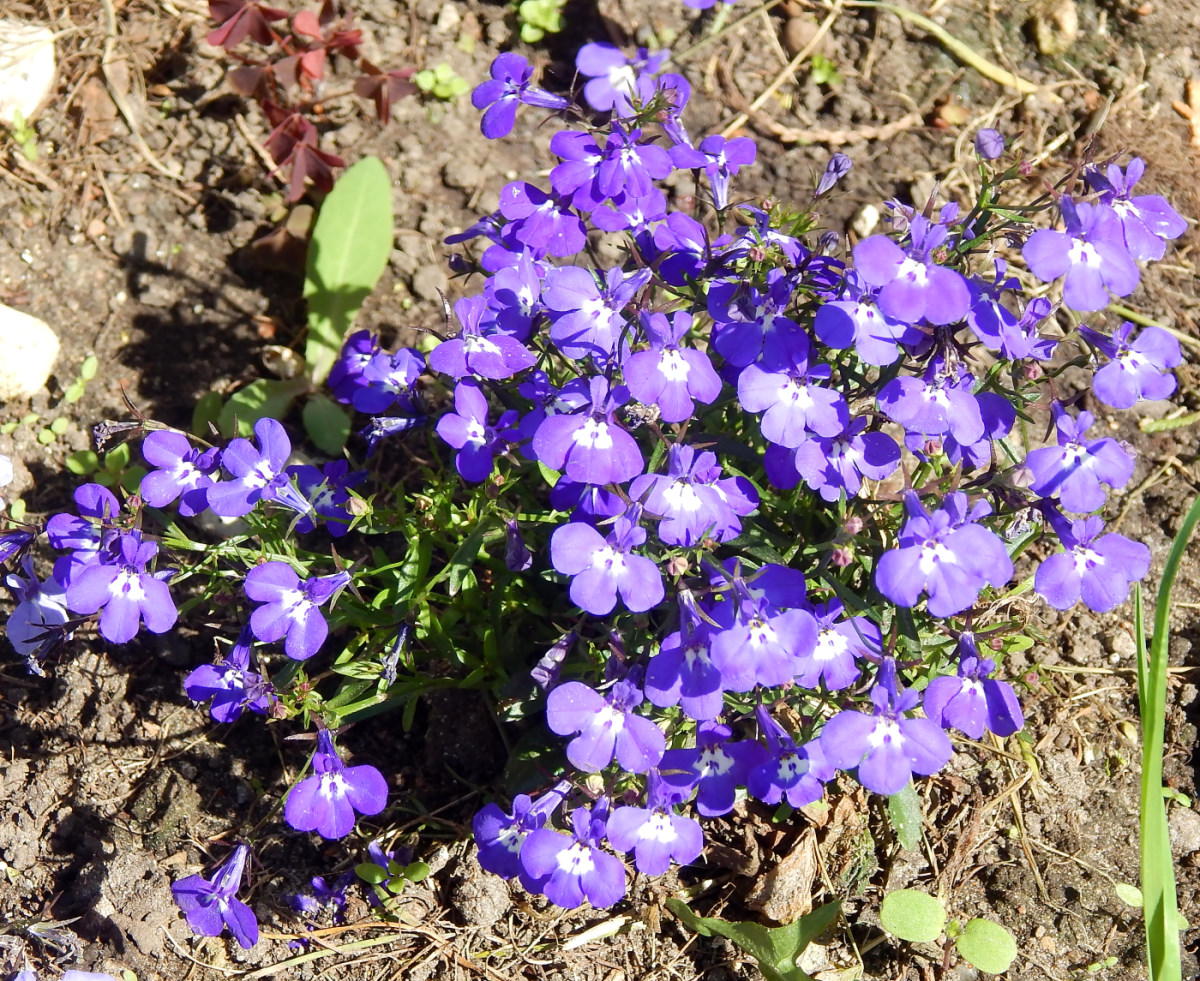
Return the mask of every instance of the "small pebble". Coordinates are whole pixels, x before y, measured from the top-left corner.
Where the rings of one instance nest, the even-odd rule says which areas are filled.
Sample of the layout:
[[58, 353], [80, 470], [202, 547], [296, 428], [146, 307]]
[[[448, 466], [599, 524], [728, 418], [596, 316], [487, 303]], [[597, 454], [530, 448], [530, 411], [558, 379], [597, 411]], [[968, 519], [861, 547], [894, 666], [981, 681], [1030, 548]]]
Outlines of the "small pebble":
[[448, 277], [440, 265], [429, 264], [421, 267], [417, 270], [413, 277], [412, 289], [415, 294], [422, 299], [429, 301], [436, 301], [440, 299], [439, 290], [444, 291], [448, 288]]
[[42, 389], [50, 375], [60, 347], [57, 335], [44, 321], [0, 303], [0, 403], [31, 397]]

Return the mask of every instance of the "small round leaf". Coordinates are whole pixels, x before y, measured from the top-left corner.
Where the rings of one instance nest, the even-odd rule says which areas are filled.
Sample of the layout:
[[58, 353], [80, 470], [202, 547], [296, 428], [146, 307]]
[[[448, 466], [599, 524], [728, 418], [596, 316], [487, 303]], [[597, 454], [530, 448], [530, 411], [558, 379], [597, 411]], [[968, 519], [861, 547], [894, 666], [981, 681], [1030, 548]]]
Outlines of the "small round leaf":
[[933, 942], [941, 936], [946, 923], [946, 911], [941, 902], [925, 893], [914, 890], [904, 889], [887, 894], [882, 903], [880, 914], [881, 923], [886, 931], [901, 939], [912, 942]]
[[960, 955], [975, 968], [986, 973], [999, 974], [1007, 970], [1016, 958], [1018, 951], [1015, 939], [1009, 931], [1000, 925], [984, 919], [974, 918], [967, 923], [962, 934], [957, 940], [957, 948]]
[[1115, 886], [1115, 891], [1118, 898], [1128, 905], [1135, 908], [1141, 909], [1144, 904], [1143, 896], [1141, 890], [1137, 887], [1131, 884], [1125, 883], [1117, 883]]

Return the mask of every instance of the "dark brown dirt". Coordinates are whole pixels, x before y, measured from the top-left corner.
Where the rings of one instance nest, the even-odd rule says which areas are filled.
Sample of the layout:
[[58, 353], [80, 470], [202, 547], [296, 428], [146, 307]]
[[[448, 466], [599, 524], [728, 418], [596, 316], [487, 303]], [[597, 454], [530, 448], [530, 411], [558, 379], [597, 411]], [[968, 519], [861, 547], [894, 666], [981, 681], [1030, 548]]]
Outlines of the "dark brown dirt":
[[[217, 728], [181, 694], [183, 672], [209, 652], [186, 635], [116, 650], [86, 639], [42, 681], [8, 662], [0, 723], [0, 939], [40, 960], [136, 971], [140, 981], [219, 978], [262, 967], [264, 977], [315, 978], [725, 979], [758, 977], [752, 963], [727, 941], [695, 939], [661, 905], [681, 883], [636, 881], [631, 900], [611, 911], [559, 914], [480, 873], [463, 841], [473, 792], [457, 778], [488, 781], [503, 755], [487, 712], [446, 697], [424, 706], [411, 735], [364, 735], [363, 754], [394, 761], [386, 774], [397, 792], [389, 822], [435, 870], [408, 898], [405, 921], [381, 946], [353, 949], [272, 973], [303, 929], [278, 900], [347, 856], [277, 831], [259, 839], [252, 895], [266, 938], [249, 954], [224, 939], [194, 940], [171, 901], [168, 884], [265, 818], [285, 779], [279, 752], [248, 724]], [[262, 345], [293, 342], [303, 325], [299, 269], [264, 272], [246, 246], [271, 227], [280, 189], [256, 156], [265, 121], [221, 84], [228, 62], [204, 43], [206, 12], [200, 0], [113, 0], [118, 52], [146, 146], [183, 180], [163, 178], [137, 149], [106, 91], [99, 60], [108, 33], [102, 0], [0, 2], [0, 13], [46, 22], [61, 32], [59, 93], [37, 121], [42, 157], [29, 168], [7, 144], [0, 165], [0, 298], [49, 321], [64, 342], [55, 378], [33, 404], [0, 406], [0, 424], [39, 414], [0, 440], [19, 465], [15, 487], [35, 514], [64, 506], [73, 485], [62, 464], [95, 420], [125, 416], [121, 390], [156, 419], [187, 426], [197, 398], [259, 378]], [[877, 928], [882, 892], [911, 885], [941, 894], [955, 919], [986, 915], [1010, 928], [1021, 950], [1010, 979], [1144, 978], [1141, 914], [1118, 900], [1114, 884], [1138, 882], [1137, 815], [1139, 764], [1131, 611], [1052, 617], [1030, 606], [1029, 629], [1044, 639], [1008, 672], [1027, 681], [1028, 744], [1009, 739], [1000, 752], [964, 744], [947, 773], [922, 786], [927, 818], [921, 852], [899, 851], [878, 808], [850, 792], [812, 824], [832, 895], [817, 880], [813, 900], [844, 899], [846, 918], [803, 962], [818, 980], [971, 978], [942, 968], [943, 951], [894, 943]], [[1060, 56], [1039, 55], [1027, 17], [1036, 6], [957, 0], [933, 3], [935, 19], [981, 54], [1045, 88], [1023, 100], [957, 62], [922, 32], [879, 10], [843, 8], [821, 48], [845, 79], [832, 88], [813, 85], [804, 68], [749, 120], [761, 157], [740, 188], [748, 197], [800, 197], [837, 144], [856, 164], [823, 220], [840, 231], [862, 205], [895, 196], [922, 203], [937, 179], [946, 197], [964, 194], [973, 168], [963, 126], [937, 127], [956, 108], [1016, 135], [1041, 163], [1033, 181], [1054, 180], [1097, 130], [1100, 153], [1129, 149], [1148, 159], [1150, 183], [1190, 218], [1200, 214], [1196, 155], [1186, 122], [1170, 108], [1199, 70], [1200, 12], [1194, 4], [1078, 0], [1079, 33]], [[360, 321], [385, 330], [441, 321], [440, 288], [456, 298], [461, 285], [447, 278], [442, 238], [495, 207], [502, 182], [539, 173], [552, 162], [531, 114], [508, 141], [485, 142], [470, 104], [406, 101], [383, 130], [351, 104], [330, 105], [328, 139], [345, 156], [380, 155], [395, 180], [396, 244], [381, 286]], [[474, 85], [497, 52], [518, 45], [507, 8], [482, 2], [364, 0], [355, 5], [373, 62], [424, 67], [447, 61]], [[723, 127], [781, 71], [790, 39], [809, 36], [828, 9], [800, 4], [753, 19], [679, 65], [693, 81], [692, 132]], [[1127, 414], [1111, 423], [1141, 454], [1131, 490], [1115, 499], [1124, 532], [1152, 546], [1156, 574], [1196, 486], [1195, 428], [1145, 435]], [[783, 832], [752, 810], [714, 829], [713, 882], [696, 903], [727, 918], [754, 918], [750, 889], [801, 845], [805, 821]], [[562, 85], [575, 49], [586, 39], [680, 35], [681, 51], [713, 21], [669, 0], [569, 4], [570, 31], [527, 53]], [[1166, 780], [1195, 800], [1196, 685], [1200, 577], [1193, 551], [1176, 588]], [[1197, 338], [1192, 234], [1145, 278], [1129, 306]], [[1200, 806], [1171, 803], [1170, 819], [1189, 948], [1200, 942]], [[103, 366], [82, 400], [69, 406], [60, 397], [90, 352]], [[1194, 346], [1187, 347], [1177, 405], [1200, 409]], [[20, 922], [72, 919], [56, 949]], [[822, 132], [811, 146], [776, 142], [778, 127]], [[921, 121], [882, 141], [877, 128], [916, 110]], [[57, 416], [71, 422], [64, 436], [44, 446], [36, 434]], [[573, 946], [567, 941], [603, 922], [614, 935]], [[332, 931], [318, 937], [334, 945], [383, 934]], [[673, 189], [677, 206], [696, 190], [682, 174]], [[1199, 973], [1189, 951], [1184, 977]]]

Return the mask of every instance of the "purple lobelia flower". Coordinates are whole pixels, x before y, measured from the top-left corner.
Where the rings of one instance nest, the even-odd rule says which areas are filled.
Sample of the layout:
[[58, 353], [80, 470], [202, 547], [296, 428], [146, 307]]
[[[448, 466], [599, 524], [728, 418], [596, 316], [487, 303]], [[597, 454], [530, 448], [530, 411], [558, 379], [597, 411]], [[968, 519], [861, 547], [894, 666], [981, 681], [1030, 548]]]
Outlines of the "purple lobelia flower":
[[1103, 534], [1103, 521], [1096, 516], [1069, 521], [1056, 509], [1047, 506], [1043, 510], [1065, 550], [1050, 555], [1039, 565], [1034, 578], [1034, 588], [1054, 609], [1068, 610], [1082, 598], [1086, 606], [1096, 612], [1108, 612], [1126, 600], [1130, 583], [1144, 578], [1149, 569], [1151, 554], [1147, 546], [1114, 533]]
[[[668, 176], [672, 169], [672, 158], [665, 149], [652, 142], [640, 142], [641, 131], [635, 128], [627, 132], [620, 124], [613, 122], [602, 156], [598, 164], [589, 203], [594, 206], [622, 195], [645, 199], [654, 189], [654, 182]], [[584, 206], [577, 193], [575, 201], [577, 207]]]
[[765, 354], [762, 361], [746, 366], [738, 378], [738, 402], [749, 412], [764, 412], [761, 422], [762, 435], [773, 443], [790, 448], [796, 448], [812, 434], [828, 437], [836, 436], [843, 432], [849, 420], [847, 405], [839, 392], [820, 384], [829, 380], [831, 373], [830, 365], [810, 365], [810, 345], [806, 334], [798, 332], [780, 338], [778, 344]]
[[861, 360], [868, 364], [882, 366], [894, 363], [901, 356], [901, 345], [915, 345], [925, 337], [922, 331], [911, 324], [886, 316], [877, 305], [878, 287], [870, 287], [855, 270], [849, 270], [844, 276], [845, 294], [843, 298], [824, 303], [817, 310], [813, 324], [817, 338], [829, 347], [840, 349], [854, 347]]
[[374, 354], [363, 369], [361, 376], [361, 384], [353, 390], [351, 400], [354, 409], [371, 415], [377, 415], [391, 410], [398, 405], [402, 412], [415, 412], [416, 382], [425, 367], [425, 358], [413, 348], [402, 348], [394, 353], [380, 351]]
[[673, 749], [665, 751], [659, 770], [663, 780], [688, 792], [696, 788], [696, 810], [704, 817], [718, 817], [733, 811], [737, 788], [746, 784], [751, 771], [768, 761], [768, 752], [760, 743], [752, 741], [730, 742], [732, 731], [729, 727], [711, 721], [701, 723], [697, 728], [695, 747], [690, 749]]
[[923, 695], [923, 707], [926, 717], [946, 729], [954, 727], [976, 741], [988, 730], [1000, 737], [1010, 736], [1022, 728], [1024, 719], [1019, 701], [1011, 685], [990, 677], [996, 667], [992, 660], [979, 657], [973, 633], [965, 632], [960, 636], [958, 648], [960, 660], [957, 675], [937, 677], [928, 684]]
[[566, 909], [578, 908], [585, 900], [597, 908], [607, 908], [625, 896], [625, 867], [619, 860], [602, 849], [609, 809], [607, 799], [602, 797], [591, 807], [577, 807], [570, 813], [574, 835], [565, 835], [544, 827], [530, 832], [521, 847], [520, 861], [528, 882], [555, 904]]
[[380, 441], [388, 437], [404, 433], [423, 425], [425, 421], [425, 417], [421, 415], [415, 416], [375, 416], [369, 422], [359, 433], [367, 440], [367, 456], [370, 457], [375, 451]]
[[298, 491], [312, 504], [312, 512], [301, 517], [294, 526], [295, 532], [303, 534], [316, 529], [318, 520], [322, 519], [331, 536], [342, 537], [348, 532], [353, 517], [346, 506], [350, 498], [349, 489], [367, 477], [366, 471], [350, 471], [348, 460], [336, 460], [325, 464], [323, 468], [305, 464], [288, 467], [288, 473], [295, 478]]
[[1046, 362], [1052, 357], [1058, 341], [1040, 336], [1037, 326], [1052, 313], [1053, 307], [1045, 297], [1036, 297], [1030, 300], [1019, 318], [1002, 303], [1003, 294], [1021, 290], [1020, 281], [1007, 275], [1007, 263], [1001, 258], [995, 258], [995, 282], [989, 283], [978, 277], [972, 277], [969, 283], [972, 298], [967, 321], [974, 333], [990, 350], [999, 351], [1006, 360], [1032, 359]]
[[630, 99], [635, 95], [637, 78], [643, 74], [655, 74], [670, 54], [665, 49], [651, 53], [645, 48], [639, 48], [634, 58], [627, 58], [612, 44], [594, 42], [582, 45], [576, 57], [576, 67], [580, 74], [590, 78], [584, 87], [584, 97], [591, 107], [600, 112], [627, 107]]
[[20, 529], [12, 529], [0, 533], [0, 565], [21, 556], [37, 538], [37, 533]]
[[793, 739], [771, 716], [764, 705], [758, 705], [755, 714], [767, 742], [766, 759], [750, 769], [747, 775], [747, 789], [750, 794], [768, 804], [779, 804], [784, 798], [793, 808], [800, 808], [819, 800], [824, 794], [824, 783], [835, 777], [835, 771], [826, 758], [823, 745], [819, 740], [814, 740], [801, 747], [797, 746]]
[[355, 392], [366, 384], [363, 378], [363, 373], [372, 360], [380, 351], [378, 336], [368, 330], [360, 330], [349, 334], [343, 343], [340, 353], [331, 370], [326, 382], [337, 400], [345, 404], [351, 403]]
[[250, 670], [250, 653], [253, 641], [253, 633], [248, 626], [242, 629], [228, 656], [219, 664], [204, 664], [193, 670], [184, 681], [184, 688], [189, 698], [196, 702], [212, 700], [209, 711], [214, 720], [221, 723], [234, 722], [246, 708], [258, 714], [265, 714], [269, 705], [273, 688], [259, 673]]
[[343, 922], [348, 899], [347, 890], [358, 879], [353, 871], [347, 871], [329, 883], [321, 875], [310, 878], [308, 891], [286, 895], [287, 904], [298, 914], [312, 918], [327, 910], [331, 913], [334, 924]]
[[303, 498], [291, 483], [285, 468], [291, 449], [290, 441], [282, 425], [274, 419], [264, 417], [255, 423], [254, 432], [259, 444], [257, 449], [248, 439], [238, 438], [231, 440], [221, 453], [221, 464], [233, 479], [213, 484], [207, 490], [208, 507], [216, 514], [223, 517], [239, 517], [252, 511], [260, 500], [277, 502], [303, 515], [313, 510], [311, 504]]
[[174, 569], [150, 573], [146, 567], [158, 553], [157, 543], [143, 541], [139, 532], [129, 531], [103, 550], [100, 561], [82, 570], [67, 586], [66, 601], [72, 611], [83, 614], [100, 613], [99, 629], [102, 636], [112, 643], [126, 643], [136, 635], [142, 622], [153, 633], [165, 633], [176, 623], [177, 611], [165, 581], [174, 574]]
[[627, 350], [620, 342], [629, 322], [622, 312], [649, 281], [651, 273], [647, 268], [626, 276], [618, 266], [608, 270], [600, 282], [586, 269], [576, 266], [558, 267], [548, 274], [542, 297], [551, 317], [550, 336], [553, 343], [568, 358], [581, 359], [590, 357], [599, 361], [625, 357]]
[[36, 577], [31, 556], [26, 555], [21, 565], [26, 577], [16, 573], [9, 573], [4, 580], [15, 604], [5, 623], [5, 632], [15, 651], [25, 658], [27, 667], [31, 674], [43, 675], [39, 660], [56, 644], [71, 638], [71, 631], [64, 626], [69, 620], [64, 587], [51, 577], [43, 582]]
[[367, 764], [347, 767], [340, 757], [327, 730], [321, 729], [317, 736], [317, 747], [312, 758], [313, 775], [297, 783], [288, 794], [284, 808], [285, 821], [297, 831], [315, 831], [326, 839], [342, 838], [354, 829], [357, 813], [370, 816], [380, 813], [386, 805], [387, 784], [379, 769]]
[[890, 436], [879, 432], [864, 432], [868, 421], [863, 416], [852, 420], [844, 432], [832, 437], [813, 436], [792, 450], [772, 443], [764, 454], [764, 465], [771, 484], [779, 489], [791, 489], [802, 479], [826, 501], [836, 502], [844, 492], [848, 499], [857, 496], [862, 489], [863, 479], [884, 480], [898, 467], [901, 454], [900, 448]]
[[473, 833], [478, 849], [478, 862], [483, 869], [506, 879], [511, 879], [523, 874], [519, 856], [524, 842], [529, 833], [545, 826], [553, 813], [564, 800], [570, 786], [569, 781], [561, 781], [554, 788], [542, 795], [535, 801], [527, 795], [519, 794], [513, 800], [511, 813], [505, 812], [494, 802], [488, 804], [475, 814], [472, 824]]
[[438, 422], [437, 433], [447, 444], [456, 449], [455, 466], [464, 480], [477, 483], [485, 480], [492, 472], [495, 457], [517, 434], [514, 427], [518, 416], [517, 410], [507, 410], [493, 427], [487, 423], [488, 406], [486, 397], [477, 381], [472, 378], [464, 378], [455, 386], [454, 395], [455, 411], [444, 414]]
[[185, 435], [174, 431], [155, 431], [147, 435], [142, 444], [142, 455], [155, 469], [145, 475], [140, 483], [139, 492], [145, 502], [154, 507], [163, 507], [178, 499], [180, 515], [192, 517], [206, 509], [207, 490], [214, 482], [214, 475], [220, 468], [220, 455], [216, 447], [203, 450], [193, 447]]
[[610, 764], [615, 753], [618, 764], [628, 773], [643, 773], [660, 762], [665, 748], [665, 739], [661, 730], [650, 720], [633, 712], [643, 701], [640, 670], [635, 667], [623, 678], [615, 683], [606, 698], [580, 682], [566, 682], [553, 689], [547, 699], [547, 723], [550, 729], [560, 735], [579, 734], [567, 744], [566, 754], [571, 764], [586, 772], [598, 772]]
[[53, 572], [54, 579], [65, 587], [83, 570], [99, 561], [102, 546], [109, 544], [119, 533], [114, 524], [121, 511], [120, 505], [111, 491], [97, 483], [86, 483], [77, 488], [73, 495], [78, 515], [56, 514], [49, 519], [46, 526], [47, 538], [54, 548], [71, 550], [69, 554], [56, 560]]
[[655, 187], [648, 194], [639, 198], [625, 193], [615, 196], [607, 203], [593, 210], [591, 214], [591, 222], [596, 228], [606, 231], [631, 231], [642, 246], [650, 236], [643, 234], [668, 217], [665, 195]]
[[640, 505], [632, 505], [627, 512], [617, 517], [606, 538], [590, 525], [582, 522], [572, 522], [555, 529], [550, 544], [552, 566], [561, 573], [573, 577], [569, 589], [570, 599], [582, 609], [598, 617], [610, 613], [616, 605], [618, 594], [627, 608], [634, 612], [645, 612], [662, 602], [665, 592], [660, 571], [652, 559], [632, 553], [633, 549], [644, 544], [647, 534], [638, 524], [641, 513]]
[[643, 875], [661, 875], [667, 872], [673, 861], [680, 865], [689, 865], [698, 858], [704, 846], [703, 831], [695, 820], [678, 814], [674, 807], [684, 802], [690, 793], [664, 781], [657, 771], [652, 769], [647, 778], [646, 807], [622, 806], [612, 811], [607, 821], [606, 830], [609, 843], [619, 852], [633, 852], [635, 866]]
[[227, 926], [241, 947], [248, 949], [257, 943], [259, 932], [257, 921], [253, 911], [236, 897], [250, 849], [247, 844], [238, 844], [209, 880], [197, 874], [186, 877], [172, 884], [172, 893], [176, 902], [184, 913], [192, 930], [200, 936], [218, 937]]
[[765, 293], [750, 287], [741, 279], [720, 279], [712, 282], [708, 290], [707, 309], [714, 322], [712, 345], [725, 360], [736, 367], [743, 367], [758, 359], [763, 353], [786, 360], [789, 352], [780, 350], [786, 339], [801, 334], [802, 330], [794, 321], [782, 315], [796, 288], [796, 277], [774, 267], [768, 274], [768, 286]]
[[839, 181], [849, 173], [853, 166], [852, 160], [846, 155], [836, 151], [828, 162], [814, 190], [814, 198], [818, 198], [829, 192]]
[[346, 572], [303, 580], [287, 562], [271, 561], [248, 570], [244, 588], [248, 598], [260, 604], [251, 615], [250, 625], [255, 637], [266, 642], [284, 639], [285, 654], [294, 659], [303, 660], [315, 655], [327, 637], [328, 625], [319, 608], [350, 582], [350, 574]]
[[685, 346], [683, 340], [693, 325], [693, 316], [685, 311], [677, 311], [669, 322], [665, 314], [657, 312], [643, 312], [640, 316], [641, 326], [651, 345], [649, 350], [637, 352], [626, 358], [623, 367], [624, 378], [632, 396], [642, 403], [659, 407], [663, 421], [670, 423], [684, 422], [695, 412], [695, 400], [709, 405], [720, 395], [722, 383], [707, 355], [701, 351]]
[[576, 255], [586, 244], [586, 230], [582, 219], [571, 211], [568, 203], [525, 182], [518, 182], [506, 184], [500, 195], [500, 211], [512, 224], [512, 234], [516, 241], [530, 248], [560, 258]]
[[884, 316], [913, 325], [923, 318], [933, 324], [949, 324], [961, 320], [967, 312], [971, 298], [966, 281], [958, 272], [937, 264], [933, 255], [946, 245], [948, 229], [918, 214], [912, 217], [907, 248], [903, 249], [884, 235], [869, 236], [853, 248], [854, 267], [865, 284], [879, 288], [877, 303]]
[[1023, 246], [1022, 254], [1030, 270], [1045, 283], [1065, 276], [1063, 298], [1066, 305], [1075, 310], [1084, 311], [1101, 310], [1109, 304], [1109, 291], [1121, 298], [1134, 291], [1140, 279], [1140, 272], [1125, 243], [1121, 224], [1114, 209], [1102, 204], [1076, 203], [1065, 195], [1059, 200], [1066, 230], [1042, 229], [1034, 232]]
[[[1006, 437], [1011, 430], [1016, 418], [1016, 408], [1006, 397], [995, 393], [983, 391], [975, 395], [984, 425], [984, 435], [973, 444], [960, 444], [952, 435], [946, 437], [942, 445], [942, 450], [954, 465], [965, 462], [967, 469], [986, 469], [992, 461], [993, 441]], [[906, 439], [909, 448], [919, 455], [923, 455], [916, 444], [920, 437], [910, 433]]]
[[822, 679], [829, 691], [837, 691], [852, 685], [860, 673], [856, 659], [876, 658], [882, 650], [882, 638], [879, 628], [866, 616], [846, 617], [842, 602], [836, 598], [823, 605], [814, 605], [812, 612], [818, 627], [817, 642], [811, 655], [802, 661], [795, 678], [798, 684], [815, 689]]
[[543, 281], [548, 271], [546, 264], [537, 260], [524, 249], [514, 260], [512, 264], [498, 270], [485, 284], [484, 295], [488, 298], [490, 320], [494, 331], [509, 335], [520, 342], [529, 338], [534, 321], [543, 311], [540, 296]]
[[975, 137], [974, 144], [975, 150], [982, 159], [989, 160], [995, 160], [1003, 154], [1005, 147], [1005, 141], [1003, 135], [994, 128], [983, 128], [978, 131]]
[[1012, 562], [1000, 538], [977, 522], [991, 512], [991, 506], [981, 500], [968, 513], [966, 493], [954, 492], [947, 496], [942, 507], [931, 514], [925, 510], [915, 492], [905, 493], [905, 504], [909, 517], [902, 529], [897, 547], [885, 552], [877, 562], [875, 578], [877, 588], [886, 597], [904, 608], [915, 606], [923, 590], [928, 592], [928, 611], [936, 617], [946, 617], [971, 607], [986, 583], [998, 588], [1008, 582], [1014, 572]]
[[591, 484], [575, 482], [561, 478], [550, 491], [550, 505], [556, 510], [570, 513], [572, 523], [581, 521], [594, 526], [624, 513], [628, 505], [621, 495], [605, 487]]
[[964, 364], [939, 354], [932, 357], [922, 377], [902, 376], [893, 379], [881, 388], [878, 395], [879, 408], [892, 420], [904, 426], [908, 434], [918, 437], [920, 442], [931, 437], [953, 436], [960, 445], [971, 445], [984, 437], [985, 427], [979, 402], [972, 392], [977, 381]]
[[1052, 406], [1058, 445], [1034, 449], [1027, 454], [1025, 465], [1034, 474], [1030, 489], [1035, 493], [1045, 497], [1057, 496], [1065, 510], [1081, 513], [1093, 512], [1104, 505], [1105, 495], [1102, 484], [1115, 488], [1123, 487], [1133, 474], [1134, 458], [1111, 437], [1089, 440], [1084, 436], [1094, 422], [1093, 414], [1081, 411], [1076, 419], [1071, 417], [1058, 402]]
[[601, 377], [592, 377], [588, 384], [588, 399], [582, 411], [569, 414], [548, 415], [538, 427], [531, 445], [537, 459], [549, 467], [562, 472], [568, 480], [593, 485], [602, 485], [630, 480], [643, 471], [644, 461], [636, 440], [616, 423], [614, 416], [616, 409], [628, 401], [628, 390], [622, 385], [610, 390], [607, 380]]
[[533, 561], [533, 554], [524, 541], [519, 524], [516, 519], [507, 519], [505, 523], [506, 527], [506, 540], [505, 557], [506, 567], [513, 572], [526, 571], [532, 567]]
[[724, 271], [724, 266], [715, 256], [720, 247], [730, 241], [727, 235], [712, 241], [707, 229], [693, 218], [681, 212], [672, 211], [663, 222], [654, 228], [652, 234], [653, 245], [659, 256], [658, 263], [658, 275], [671, 286], [686, 287], [689, 280], [699, 280], [709, 273]]
[[651, 703], [662, 708], [678, 704], [689, 717], [698, 720], [714, 720], [724, 708], [724, 695], [721, 674], [711, 660], [710, 646], [715, 627], [704, 618], [690, 589], [681, 588], [679, 592], [680, 627], [664, 637], [657, 652], [650, 660], [646, 670], [645, 693]]
[[846, 770], [857, 769], [857, 778], [865, 788], [875, 793], [890, 795], [900, 792], [910, 780], [912, 774], [931, 775], [939, 771], [951, 758], [953, 751], [949, 738], [937, 723], [925, 718], [909, 718], [904, 714], [918, 707], [919, 695], [913, 690], [896, 691], [894, 659], [885, 658], [879, 670], [880, 682], [870, 691], [875, 713], [868, 715], [853, 710], [840, 712], [826, 723], [820, 734], [819, 741], [827, 760], [834, 766]]
[[1111, 207], [1121, 226], [1125, 246], [1134, 260], [1160, 260], [1165, 253], [1165, 241], [1177, 238], [1187, 230], [1188, 224], [1161, 195], [1148, 195], [1131, 196], [1132, 190], [1144, 174], [1145, 164], [1140, 158], [1134, 157], [1123, 172], [1117, 164], [1110, 164], [1102, 174], [1097, 166], [1086, 169], [1084, 175], [1090, 186], [1099, 192], [1102, 204]]
[[1086, 326], [1080, 326], [1079, 331], [1086, 341], [1109, 360], [1095, 371], [1092, 388], [1097, 398], [1106, 405], [1120, 409], [1130, 408], [1142, 399], [1154, 400], [1168, 398], [1175, 391], [1176, 381], [1170, 370], [1182, 361], [1179, 341], [1162, 328], [1151, 326], [1143, 328], [1135, 340], [1130, 340], [1134, 325], [1126, 320], [1109, 338]]
[[506, 379], [534, 365], [537, 358], [513, 336], [499, 332], [485, 332], [480, 322], [487, 311], [487, 299], [482, 294], [459, 299], [453, 309], [463, 328], [459, 336], [442, 342], [429, 354], [428, 363], [431, 369], [458, 379], [471, 374], [490, 379]]
[[664, 543], [689, 547], [700, 544], [706, 536], [722, 543], [736, 537], [742, 529], [740, 517], [752, 513], [758, 505], [758, 494], [752, 484], [743, 477], [721, 478], [721, 469], [714, 454], [708, 451], [697, 452], [693, 446], [677, 443], [668, 450], [666, 474], [648, 474], [637, 477], [630, 486], [629, 495], [632, 500], [639, 501], [652, 513], [661, 516], [657, 534]]
[[711, 135], [702, 139], [698, 147], [681, 144], [672, 147], [670, 152], [671, 160], [677, 168], [703, 170], [707, 176], [716, 209], [723, 212], [728, 206], [730, 182], [741, 167], [754, 164], [757, 147], [750, 137], [739, 137], [729, 140], [720, 135]]
[[472, 93], [472, 103], [476, 109], [484, 110], [480, 130], [487, 139], [497, 139], [508, 135], [513, 128], [518, 105], [522, 103], [554, 111], [562, 111], [569, 107], [569, 100], [536, 87], [532, 83], [533, 69], [525, 58], [512, 52], [500, 54], [490, 65], [490, 78], [476, 86]]

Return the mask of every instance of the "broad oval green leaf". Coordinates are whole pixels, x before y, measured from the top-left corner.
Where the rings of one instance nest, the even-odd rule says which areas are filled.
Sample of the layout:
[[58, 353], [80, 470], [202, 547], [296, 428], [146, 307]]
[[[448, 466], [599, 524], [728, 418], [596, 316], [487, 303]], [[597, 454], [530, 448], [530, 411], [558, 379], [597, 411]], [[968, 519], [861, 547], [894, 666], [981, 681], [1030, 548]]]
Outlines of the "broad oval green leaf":
[[880, 914], [881, 923], [887, 932], [909, 942], [933, 942], [942, 935], [946, 920], [946, 912], [942, 903], [934, 897], [916, 890], [904, 889], [888, 893], [882, 902]]
[[318, 385], [326, 378], [361, 305], [377, 283], [389, 259], [393, 238], [393, 215], [390, 179], [381, 160], [368, 156], [350, 167], [338, 180], [321, 207], [309, 242], [304, 295], [308, 303], [308, 332], [305, 354], [311, 380]]
[[1018, 951], [1015, 939], [1007, 929], [991, 921], [976, 918], [969, 921], [956, 942], [959, 954], [975, 968], [986, 973], [999, 974], [1007, 970], [1016, 958]]
[[318, 448], [332, 456], [340, 455], [350, 435], [351, 425], [347, 412], [333, 400], [322, 394], [317, 394], [307, 401], [303, 410], [302, 417], [305, 430]]

